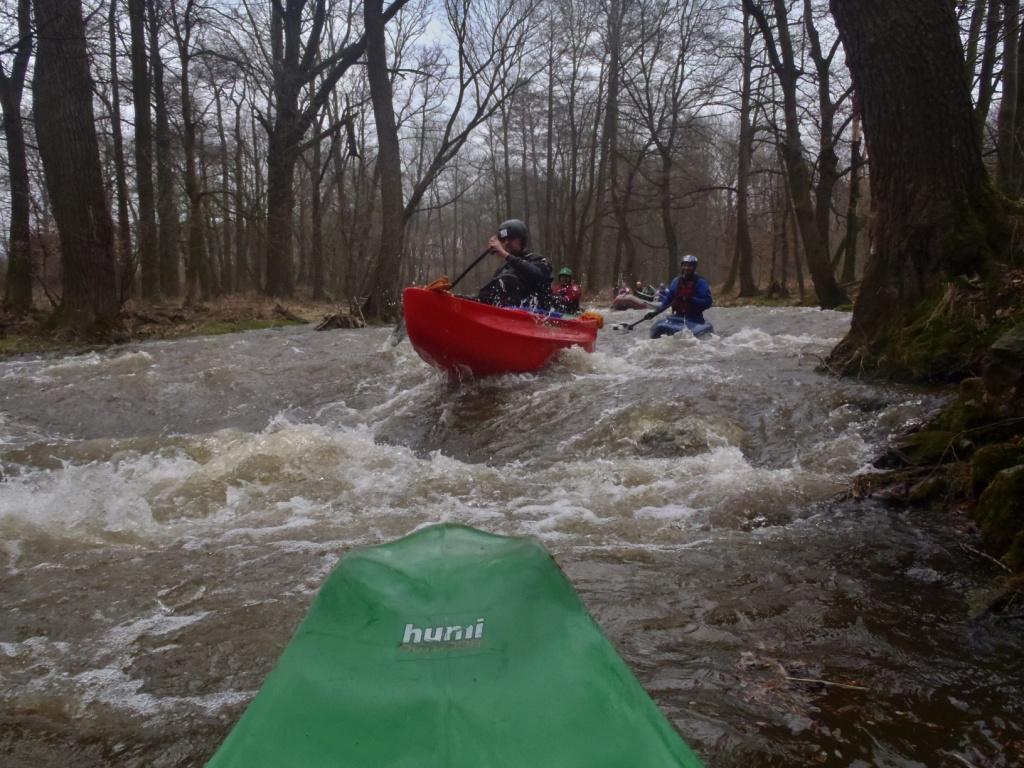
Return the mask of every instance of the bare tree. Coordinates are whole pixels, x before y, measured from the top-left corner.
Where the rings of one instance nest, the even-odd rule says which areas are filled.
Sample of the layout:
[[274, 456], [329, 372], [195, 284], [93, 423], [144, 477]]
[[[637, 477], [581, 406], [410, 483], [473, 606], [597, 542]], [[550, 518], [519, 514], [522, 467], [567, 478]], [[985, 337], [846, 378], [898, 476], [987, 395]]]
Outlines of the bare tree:
[[180, 291], [180, 259], [178, 249], [179, 215], [175, 182], [174, 158], [168, 102], [165, 83], [163, 59], [160, 44], [160, 24], [163, 11], [163, 0], [146, 0], [149, 41], [149, 53], [152, 66], [152, 93], [156, 125], [155, 136], [156, 158], [156, 201], [159, 220], [158, 253], [160, 291], [164, 297], [173, 298], [178, 296]]
[[197, 39], [201, 25], [200, 14], [202, 9], [195, 0], [169, 0], [170, 19], [179, 56], [179, 93], [182, 116], [182, 147], [184, 155], [184, 184], [188, 207], [186, 262], [186, 300], [190, 302], [208, 297], [211, 291], [211, 276], [206, 250], [206, 239], [202, 200], [204, 192], [199, 173], [197, 157], [201, 140], [200, 118], [194, 98], [191, 66], [199, 43]]
[[[397, 292], [396, 278], [400, 273], [406, 226], [418, 210], [427, 191], [440, 174], [465, 145], [475, 129], [507, 103], [526, 82], [528, 43], [536, 0], [486, 0], [445, 0], [448, 22], [456, 44], [458, 76], [453, 79], [451, 92], [439, 91], [435, 98], [451, 102], [447, 116], [433, 127], [440, 134], [431, 149], [429, 161], [420, 162], [418, 177], [411, 180], [408, 198], [404, 199], [401, 170], [396, 175], [392, 160], [386, 156], [390, 147], [398, 147], [398, 125], [393, 122], [394, 102], [386, 96], [386, 72], [382, 72], [380, 41], [368, 52], [368, 68], [380, 153], [378, 160], [381, 181], [382, 219], [381, 248], [371, 278], [368, 302], [365, 309], [368, 316], [384, 316], [392, 313]], [[382, 37], [383, 25], [367, 17], [367, 35]], [[380, 13], [380, 6], [372, 1], [365, 6], [368, 13]], [[502, 29], [502, 35], [491, 34], [493, 29]], [[427, 131], [431, 127], [424, 123], [422, 130]]]
[[713, 31], [723, 22], [720, 6], [709, 0], [675, 0], [665, 3], [644, 1], [633, 11], [638, 14], [637, 40], [629, 50], [624, 71], [624, 85], [638, 129], [644, 130], [659, 160], [653, 180], [658, 192], [658, 205], [665, 246], [665, 275], [676, 273], [681, 255], [675, 210], [676, 178], [678, 172], [680, 147], [685, 133], [699, 131], [701, 113], [709, 107], [725, 75], [725, 62], [718, 58]]
[[85, 38], [85, 29], [79, 0], [36, 0], [34, 8], [38, 41], [33, 81], [36, 133], [45, 174], [47, 190], [60, 236], [63, 289], [59, 316], [62, 324], [86, 333], [102, 333], [115, 323], [120, 306], [116, 282], [116, 265], [113, 244], [113, 227], [104, 190], [92, 98], [93, 89]]
[[134, 100], [136, 183], [139, 207], [138, 214], [138, 243], [142, 293], [143, 298], [154, 299], [161, 293], [158, 244], [153, 179], [153, 139], [149, 66], [146, 48], [145, 0], [127, 0], [131, 34], [131, 55], [133, 96]]
[[741, 76], [736, 203], [736, 238], [732, 266], [723, 290], [727, 292], [733, 290], [737, 276], [740, 284], [739, 297], [757, 296], [758, 290], [753, 277], [753, 246], [751, 241], [749, 217], [749, 203], [751, 164], [754, 140], [754, 127], [752, 119], [752, 87], [754, 30], [748, 9], [743, 10], [743, 43], [741, 55]]
[[[774, 29], [758, 0], [743, 0], [744, 5], [755, 19], [763, 37], [769, 58], [783, 94], [784, 140], [782, 147], [793, 205], [808, 265], [820, 305], [824, 308], [832, 308], [848, 302], [846, 294], [835, 280], [829, 256], [829, 244], [823, 238], [815, 208], [811, 198], [812, 188], [811, 173], [805, 157], [800, 124], [800, 112], [798, 98], [798, 83], [800, 75], [790, 29], [786, 0], [772, 0], [775, 24]], [[830, 210], [830, 204], [822, 215], [827, 216]]]
[[118, 6], [116, 0], [110, 0], [110, 7], [108, 13], [108, 35], [110, 62], [110, 85], [111, 89], [110, 112], [114, 159], [115, 184], [117, 193], [117, 239], [121, 270], [121, 290], [123, 298], [130, 294], [135, 275], [135, 259], [132, 250], [131, 224], [129, 210], [130, 204], [128, 190], [121, 115], [120, 78], [118, 64], [118, 37], [117, 10]]
[[873, 204], [872, 247], [849, 334], [831, 355], [833, 363], [847, 370], [882, 367], [936, 377], [954, 375], [930, 340], [916, 349], [913, 344], [915, 312], [941, 289], [943, 281], [959, 275], [986, 275], [996, 260], [1007, 254], [1008, 234], [1005, 213], [987, 175], [983, 162], [967, 83], [963, 75], [962, 48], [951, 3], [932, 2], [926, 8], [881, 0], [831, 0], [830, 6], [843, 41], [847, 60], [863, 111], [864, 130], [869, 150], [871, 195]]
[[32, 307], [32, 272], [30, 234], [30, 202], [31, 190], [21, 106], [32, 47], [31, 11], [30, 0], [17, 0], [17, 39], [4, 47], [14, 55], [10, 70], [0, 62], [0, 106], [3, 112], [3, 124], [7, 153], [7, 167], [11, 188], [10, 236], [4, 307], [15, 312], [24, 312]]

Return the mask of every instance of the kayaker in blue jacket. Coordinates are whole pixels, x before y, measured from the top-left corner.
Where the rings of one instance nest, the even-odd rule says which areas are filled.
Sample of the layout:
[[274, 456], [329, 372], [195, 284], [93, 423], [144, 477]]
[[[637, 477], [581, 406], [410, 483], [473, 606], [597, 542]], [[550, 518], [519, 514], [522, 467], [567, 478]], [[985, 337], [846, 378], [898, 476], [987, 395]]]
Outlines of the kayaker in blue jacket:
[[545, 309], [550, 309], [553, 297], [550, 287], [552, 279], [552, 267], [546, 259], [528, 248], [529, 234], [525, 223], [517, 219], [511, 219], [501, 224], [496, 235], [491, 237], [488, 244], [492, 252], [503, 260], [503, 264], [479, 292], [478, 298], [481, 302], [501, 306], [516, 306], [527, 305]]
[[698, 262], [697, 257], [689, 254], [683, 257], [680, 264], [680, 275], [673, 279], [658, 309], [644, 315], [645, 320], [653, 319], [671, 306], [673, 315], [680, 316], [693, 323], [705, 324], [703, 312], [712, 306], [713, 301], [708, 281], [696, 274]]

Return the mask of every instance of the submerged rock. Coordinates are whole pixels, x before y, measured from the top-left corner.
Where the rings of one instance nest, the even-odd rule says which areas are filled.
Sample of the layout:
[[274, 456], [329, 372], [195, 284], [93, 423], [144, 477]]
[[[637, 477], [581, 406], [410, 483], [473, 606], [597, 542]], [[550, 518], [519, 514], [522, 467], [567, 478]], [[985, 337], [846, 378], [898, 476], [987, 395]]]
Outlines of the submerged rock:
[[958, 432], [972, 429], [985, 425], [998, 418], [997, 408], [986, 397], [986, 391], [983, 379], [979, 378], [964, 379], [960, 384], [958, 396], [943, 412], [936, 420], [935, 424], [937, 428]]
[[895, 446], [902, 463], [915, 466], [945, 463], [956, 459], [955, 448], [957, 437], [956, 432], [945, 430], [926, 430], [904, 436]]

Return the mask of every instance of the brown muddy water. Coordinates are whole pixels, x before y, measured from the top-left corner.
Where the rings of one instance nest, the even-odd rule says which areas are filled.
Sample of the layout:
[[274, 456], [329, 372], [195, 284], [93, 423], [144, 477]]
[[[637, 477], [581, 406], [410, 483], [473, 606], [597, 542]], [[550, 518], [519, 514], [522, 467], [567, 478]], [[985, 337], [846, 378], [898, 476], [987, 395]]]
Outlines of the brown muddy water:
[[452, 384], [421, 362], [406, 343], [386, 350], [387, 329], [317, 333], [304, 327], [154, 343], [77, 356], [0, 362], [0, 764], [6, 767], [199, 766], [212, 755], [274, 664], [327, 573], [349, 548], [394, 539], [427, 524], [451, 520], [499, 533], [536, 536], [553, 552], [598, 621], [667, 716], [710, 766], [1012, 767], [1024, 762], [1024, 682], [1020, 623], [972, 618], [994, 576], [989, 564], [963, 554], [944, 514], [894, 511], [872, 502], [830, 502], [891, 438], [941, 402], [937, 394], [831, 378], [815, 372], [816, 364], [848, 327], [848, 315], [804, 309], [713, 309], [718, 335], [704, 342], [603, 331], [595, 354], [571, 351], [545, 372]]

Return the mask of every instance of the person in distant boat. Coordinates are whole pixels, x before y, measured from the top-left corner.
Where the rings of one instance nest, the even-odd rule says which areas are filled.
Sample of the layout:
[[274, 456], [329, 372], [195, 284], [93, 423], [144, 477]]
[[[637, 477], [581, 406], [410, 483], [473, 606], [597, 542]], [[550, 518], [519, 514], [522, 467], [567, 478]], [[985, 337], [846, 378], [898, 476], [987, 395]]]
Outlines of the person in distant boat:
[[492, 252], [502, 259], [503, 263], [479, 292], [478, 300], [484, 303], [500, 306], [517, 306], [526, 305], [543, 309], [550, 309], [553, 299], [550, 286], [552, 279], [552, 268], [546, 259], [528, 248], [529, 233], [524, 221], [512, 219], [501, 224], [496, 235], [491, 237], [488, 244]]
[[656, 299], [659, 303], [663, 301], [665, 297], [668, 293], [668, 287], [663, 283], [659, 283], [656, 295]]
[[680, 275], [673, 279], [659, 308], [644, 315], [645, 320], [653, 319], [671, 306], [673, 315], [680, 316], [693, 323], [706, 324], [703, 312], [711, 307], [713, 302], [711, 291], [708, 282], [695, 273], [699, 262], [696, 256], [688, 254], [682, 258], [680, 265]]
[[581, 290], [578, 284], [574, 283], [572, 269], [563, 266], [558, 275], [558, 283], [553, 287], [554, 301], [553, 308], [560, 312], [567, 313], [578, 313], [580, 309]]
[[653, 286], [644, 286], [641, 281], [637, 281], [634, 293], [637, 297], [645, 301], [651, 302], [655, 301], [655, 294]]

